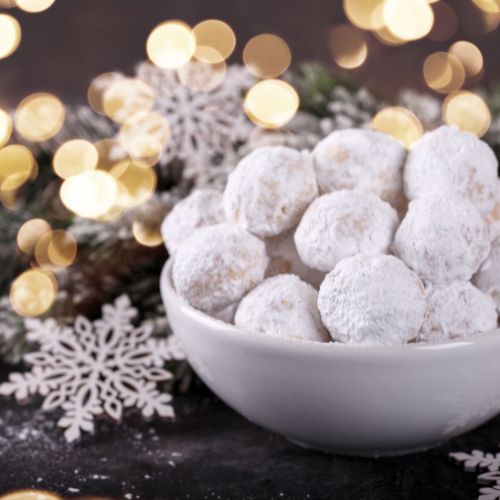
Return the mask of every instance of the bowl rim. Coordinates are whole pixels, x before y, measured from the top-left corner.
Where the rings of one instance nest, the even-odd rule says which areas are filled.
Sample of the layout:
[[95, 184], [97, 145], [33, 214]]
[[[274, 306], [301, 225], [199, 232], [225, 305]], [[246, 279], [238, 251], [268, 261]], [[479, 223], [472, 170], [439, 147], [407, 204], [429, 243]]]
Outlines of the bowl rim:
[[263, 347], [277, 347], [282, 350], [305, 351], [311, 350], [317, 353], [350, 355], [357, 356], [383, 355], [389, 357], [412, 353], [419, 354], [440, 351], [456, 352], [474, 347], [490, 350], [496, 343], [500, 349], [500, 328], [488, 332], [475, 335], [467, 339], [446, 342], [438, 344], [414, 343], [390, 346], [380, 346], [345, 344], [338, 342], [322, 342], [291, 338], [287, 339], [244, 330], [234, 325], [213, 317], [204, 312], [194, 308], [175, 290], [172, 279], [173, 258], [169, 258], [163, 267], [160, 278], [160, 291], [164, 303], [172, 303], [186, 315], [198, 323], [202, 324], [213, 334], [229, 340], [235, 340], [248, 344], [259, 344]]

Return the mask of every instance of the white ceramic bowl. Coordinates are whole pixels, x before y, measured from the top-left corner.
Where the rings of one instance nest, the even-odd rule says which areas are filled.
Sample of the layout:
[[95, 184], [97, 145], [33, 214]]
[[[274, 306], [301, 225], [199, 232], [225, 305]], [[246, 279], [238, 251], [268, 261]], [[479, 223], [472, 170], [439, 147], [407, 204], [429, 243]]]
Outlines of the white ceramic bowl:
[[161, 277], [161, 292], [172, 328], [179, 339], [192, 367], [213, 392], [229, 405], [248, 419], [303, 446], [333, 452], [370, 456], [400, 454], [425, 449], [480, 425], [500, 412], [500, 330], [478, 336], [470, 340], [440, 345], [412, 345], [389, 347], [352, 346], [333, 343], [326, 344], [295, 340], [285, 340], [243, 331], [194, 309], [174, 291], [171, 279], [171, 262], [167, 262]]

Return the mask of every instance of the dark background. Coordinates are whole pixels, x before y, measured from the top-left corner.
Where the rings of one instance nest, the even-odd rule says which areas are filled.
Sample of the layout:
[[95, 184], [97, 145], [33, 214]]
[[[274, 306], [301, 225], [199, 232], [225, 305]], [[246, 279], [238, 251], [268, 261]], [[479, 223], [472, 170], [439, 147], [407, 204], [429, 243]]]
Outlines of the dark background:
[[[84, 102], [88, 85], [93, 77], [103, 72], [114, 70], [132, 72], [135, 62], [145, 57], [145, 41], [152, 28], [161, 21], [175, 18], [183, 20], [193, 25], [206, 18], [219, 18], [229, 23], [236, 32], [238, 44], [232, 60], [241, 61], [241, 52], [247, 40], [258, 33], [271, 32], [282, 36], [291, 47], [295, 66], [306, 60], [318, 60], [333, 66], [327, 43], [328, 30], [335, 24], [345, 21], [341, 0], [153, 0], [57, 0], [52, 7], [40, 14], [28, 14], [16, 9], [7, 10], [20, 21], [23, 32], [22, 44], [13, 55], [0, 62], [0, 107], [13, 107], [26, 94], [36, 91], [52, 91], [68, 102]], [[453, 41], [463, 38], [476, 43], [485, 55], [484, 83], [500, 78], [500, 28], [485, 35], [481, 13], [470, 0], [447, 0], [448, 4], [456, 11], [459, 19], [459, 28], [455, 36], [444, 42], [434, 42], [427, 39], [397, 47], [388, 47], [379, 43], [371, 34], [367, 33], [370, 54], [363, 67], [349, 72], [354, 79], [364, 83], [383, 96], [393, 96], [396, 90], [404, 86], [424, 88], [421, 72], [422, 63], [425, 56], [437, 50], [446, 50]]]

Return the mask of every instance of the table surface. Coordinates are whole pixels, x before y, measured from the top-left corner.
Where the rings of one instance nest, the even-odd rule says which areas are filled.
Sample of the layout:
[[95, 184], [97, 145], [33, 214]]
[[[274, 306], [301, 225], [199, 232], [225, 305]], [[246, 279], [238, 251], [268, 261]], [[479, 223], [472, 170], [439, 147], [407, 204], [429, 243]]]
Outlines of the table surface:
[[428, 452], [397, 458], [368, 459], [336, 456], [305, 450], [250, 423], [227, 407], [204, 388], [192, 395], [175, 396], [176, 421], [154, 421], [147, 424], [134, 416], [119, 425], [99, 421], [97, 434], [84, 437], [78, 444], [67, 445], [55, 425], [55, 419], [40, 411], [34, 402], [22, 407], [9, 400], [0, 400], [0, 492], [31, 487], [53, 491], [70, 498], [93, 495], [122, 499], [168, 500], [283, 499], [350, 499], [476, 499], [479, 487], [474, 474], [467, 473], [447, 458], [450, 451], [468, 451], [475, 448], [495, 452], [500, 434], [500, 417], [476, 430]]

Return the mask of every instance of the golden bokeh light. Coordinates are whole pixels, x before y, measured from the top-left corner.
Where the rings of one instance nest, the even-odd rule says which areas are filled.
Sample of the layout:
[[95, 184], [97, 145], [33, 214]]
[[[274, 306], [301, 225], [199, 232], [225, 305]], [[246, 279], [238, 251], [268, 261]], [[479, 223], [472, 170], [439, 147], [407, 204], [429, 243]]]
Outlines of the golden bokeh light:
[[157, 113], [151, 112], [143, 112], [135, 115], [124, 123], [120, 130], [119, 136], [121, 144], [125, 149], [133, 160], [139, 160], [151, 166], [157, 163], [163, 149], [170, 139], [171, 135], [170, 131], [170, 127], [165, 117]]
[[8, 113], [2, 109], [0, 109], [0, 148], [4, 146], [10, 139], [11, 134], [12, 130], [12, 121]]
[[[226, 74], [226, 65], [224, 61], [214, 64], [210, 64], [197, 60], [192, 60], [177, 70], [177, 73], [179, 80], [183, 85], [192, 90], [200, 92], [207, 92], [215, 88], [222, 83]], [[209, 52], [215, 50], [208, 47], [203, 47], [203, 52]]]
[[139, 160], [151, 166], [157, 163], [164, 148], [170, 139], [171, 135], [169, 123], [164, 116], [154, 112], [140, 112], [131, 117], [122, 125], [119, 135], [121, 145], [128, 153], [133, 160]]
[[161, 232], [159, 226], [152, 226], [138, 220], [135, 220], [132, 225], [132, 231], [133, 235], [137, 242], [144, 246], [151, 247], [160, 246], [163, 242]]
[[105, 138], [95, 142], [94, 145], [98, 152], [98, 168], [108, 170], [117, 163], [124, 160], [128, 157], [128, 153], [123, 147], [120, 141], [116, 138]]
[[[41, 315], [50, 309], [55, 300], [57, 292], [57, 282], [52, 274], [42, 269], [35, 268], [27, 271], [18, 276], [11, 285], [9, 297], [11, 306], [17, 314], [27, 317], [33, 317]], [[22, 496], [15, 496], [11, 498], [7, 497], [11, 500], [15, 498], [16, 500], [33, 498], [37, 500], [40, 498], [49, 500], [52, 497]]]
[[427, 57], [423, 66], [423, 74], [426, 84], [432, 89], [441, 93], [449, 93], [461, 88], [465, 80], [465, 71], [463, 66], [459, 59], [454, 55], [446, 52], [436, 52]]
[[58, 148], [53, 157], [53, 167], [56, 174], [61, 178], [66, 179], [70, 177], [96, 168], [98, 163], [98, 152], [95, 146], [86, 140], [74, 139], [64, 143]]
[[402, 143], [408, 150], [423, 134], [423, 127], [419, 120], [412, 112], [405, 108], [401, 107], [387, 107], [378, 112], [372, 120], [370, 128], [390, 135]]
[[489, 33], [497, 29], [500, 23], [500, 12], [490, 12], [481, 10], [481, 14], [482, 30], [485, 33]]
[[431, 31], [434, 21], [434, 15], [433, 10], [426, 0], [385, 0], [383, 11], [383, 16], [386, 26], [393, 35], [400, 39], [408, 41], [420, 39], [427, 35]]
[[366, 30], [374, 30], [381, 29], [384, 25], [383, 17], [380, 15], [385, 0], [343, 0], [343, 5], [344, 11], [350, 22], [359, 28]]
[[428, 38], [433, 41], [443, 41], [448, 40], [454, 36], [458, 28], [459, 20], [455, 11], [451, 5], [443, 1], [436, 1], [432, 6], [435, 20], [432, 28], [428, 35]]
[[500, 1], [498, 0], [472, 0], [475, 5], [480, 9], [488, 13], [496, 14], [500, 13]]
[[33, 13], [38, 13], [43, 11], [47, 9], [52, 6], [55, 0], [16, 0], [17, 7], [26, 12]]
[[29, 96], [20, 102], [16, 110], [14, 118], [15, 128], [25, 139], [36, 142], [49, 139], [57, 134], [63, 126], [65, 117], [65, 111], [64, 106], [60, 100], [54, 95], [47, 93], [37, 93]]
[[11, 8], [16, 7], [16, 3], [15, 0], [0, 0], [0, 8]]
[[85, 218], [95, 219], [107, 213], [114, 205], [117, 198], [118, 188], [115, 178], [107, 172], [100, 170], [91, 170], [65, 180], [62, 185], [60, 191], [61, 200], [66, 207], [73, 212], [78, 215]]
[[443, 103], [443, 120], [450, 125], [456, 125], [459, 129], [473, 133], [479, 137], [485, 134], [488, 129], [491, 122], [491, 113], [485, 101], [478, 95], [469, 91], [460, 91], [452, 93], [448, 96]]
[[0, 496], [0, 500], [61, 500], [63, 499], [59, 496], [46, 491], [38, 490], [33, 490], [20, 490], [16, 491]]
[[373, 33], [378, 40], [385, 45], [393, 46], [402, 45], [408, 41], [401, 39], [397, 37], [385, 26], [381, 27], [383, 28], [379, 28], [373, 31]]
[[344, 24], [332, 28], [329, 35], [329, 48], [335, 63], [339, 66], [346, 69], [352, 69], [361, 66], [366, 60], [368, 52], [368, 48], [363, 33], [352, 26]]
[[69, 232], [62, 230], [53, 230], [42, 235], [36, 243], [34, 255], [39, 266], [43, 268], [62, 268], [70, 266], [73, 262], [76, 256], [77, 250], [77, 243], [75, 239]]
[[104, 94], [111, 85], [117, 81], [126, 78], [121, 73], [115, 72], [109, 72], [102, 74], [93, 79], [87, 91], [87, 99], [90, 106], [93, 110], [99, 114], [105, 114], [104, 105]]
[[293, 87], [287, 83], [280, 80], [271, 79], [261, 81], [253, 85], [248, 92], [245, 98], [244, 105], [245, 112], [251, 121], [260, 126], [266, 128], [278, 128], [284, 125], [293, 118], [299, 107], [299, 96]]
[[475, 76], [480, 73], [483, 67], [483, 57], [481, 52], [477, 46], [470, 42], [466, 41], [458, 41], [450, 46], [449, 52], [459, 59], [463, 66], [467, 77]]
[[113, 175], [120, 187], [118, 191], [117, 205], [126, 208], [136, 207], [144, 203], [151, 197], [155, 190], [157, 181], [156, 175], [153, 169], [149, 168], [147, 164], [135, 161], [125, 161], [116, 165], [110, 170], [110, 174]]
[[16, 240], [18, 246], [21, 251], [29, 255], [33, 254], [36, 244], [43, 235], [51, 231], [51, 227], [49, 223], [43, 219], [36, 218], [27, 221], [19, 229]]
[[21, 39], [21, 28], [17, 20], [13, 17], [7, 14], [0, 14], [0, 59], [10, 56], [19, 46]]
[[262, 34], [254, 37], [248, 41], [243, 50], [243, 60], [246, 67], [251, 73], [260, 78], [274, 78], [284, 73], [288, 68], [291, 62], [291, 51], [287, 44], [281, 37], [271, 34]]
[[180, 67], [189, 61], [194, 54], [196, 47], [196, 38], [191, 29], [188, 25], [180, 21], [168, 21], [162, 23], [155, 27], [148, 37], [146, 45], [146, 49], [148, 56], [153, 63], [161, 68], [170, 69], [175, 69]]
[[20, 187], [32, 176], [35, 163], [33, 156], [30, 150], [24, 146], [20, 145], [8, 145], [0, 150], [0, 191], [11, 191]]
[[148, 85], [140, 80], [133, 78], [122, 78], [117, 80], [108, 87], [103, 96], [103, 108], [106, 115], [118, 123], [122, 123], [135, 114], [141, 111], [148, 111], [152, 109], [155, 99], [155, 94], [153, 89]]
[[[233, 31], [229, 25], [221, 20], [210, 19], [198, 23], [193, 29], [193, 33], [195, 37], [197, 46], [194, 54], [195, 58], [202, 62], [210, 64], [220, 63], [227, 59], [232, 53], [236, 45], [236, 37]], [[207, 48], [213, 50], [206, 50]]]

